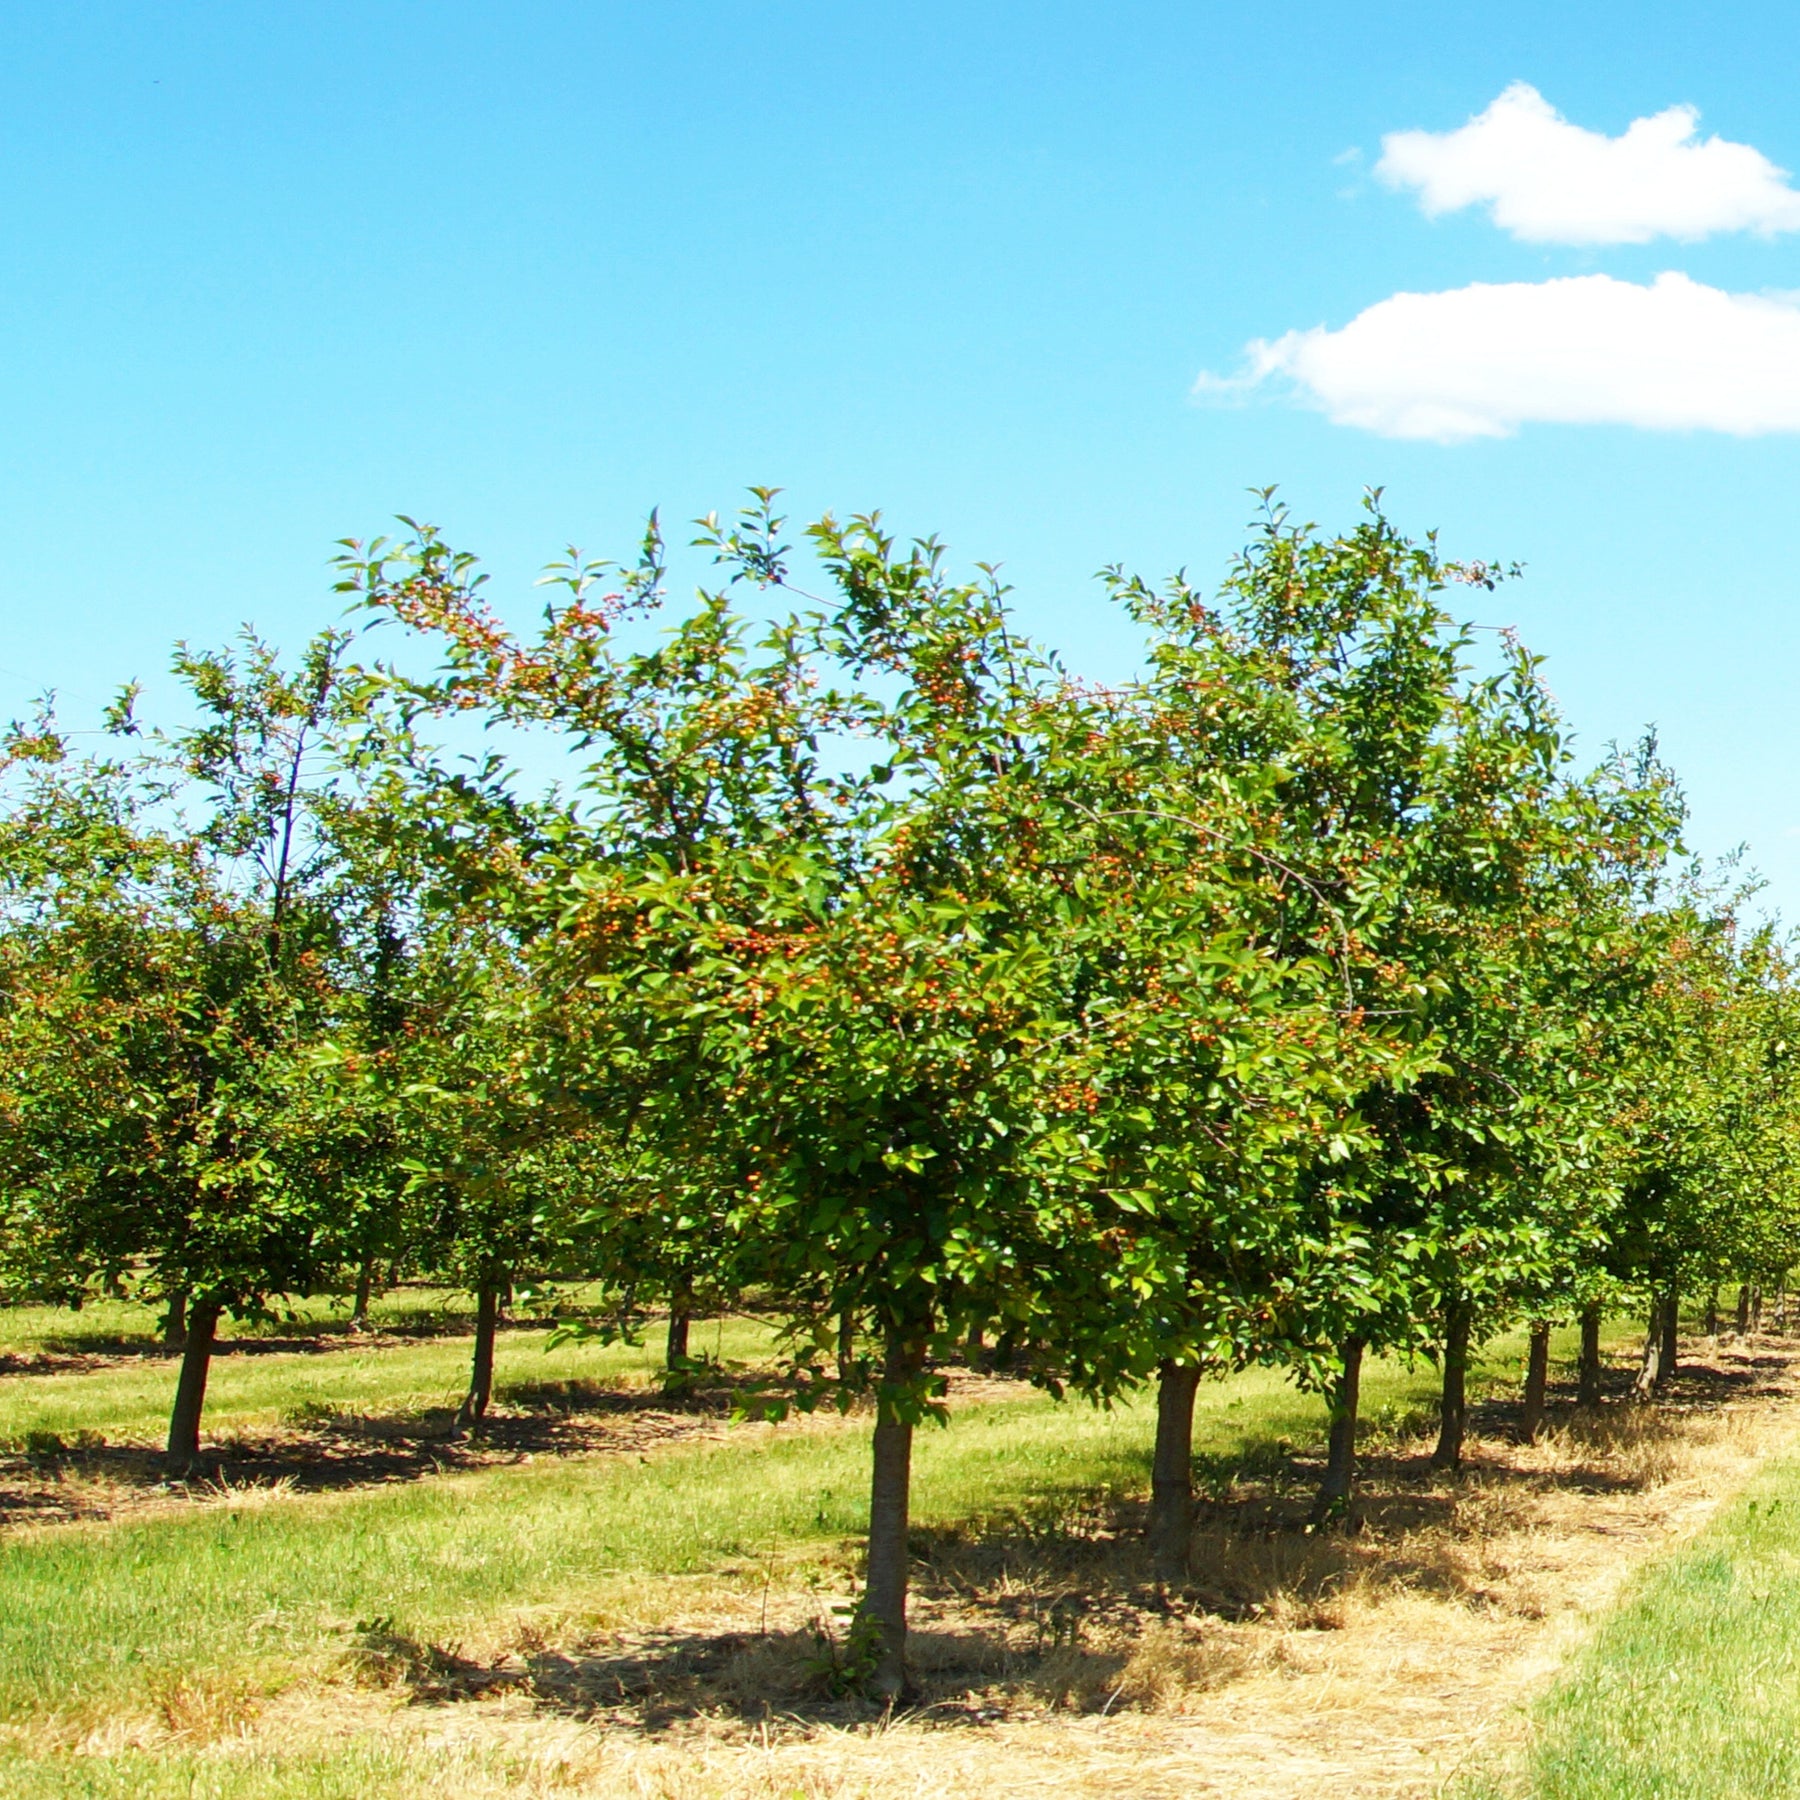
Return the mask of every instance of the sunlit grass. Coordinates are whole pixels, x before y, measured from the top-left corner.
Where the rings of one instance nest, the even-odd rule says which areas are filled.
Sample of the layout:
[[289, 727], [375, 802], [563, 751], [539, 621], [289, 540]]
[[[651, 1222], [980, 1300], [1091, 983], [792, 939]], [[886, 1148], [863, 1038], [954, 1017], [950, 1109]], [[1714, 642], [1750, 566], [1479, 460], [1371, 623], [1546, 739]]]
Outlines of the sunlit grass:
[[[132, 1299], [88, 1298], [79, 1309], [38, 1305], [0, 1305], [0, 1355], [162, 1353], [159, 1309]], [[374, 1293], [369, 1310], [370, 1328], [378, 1333], [425, 1334], [473, 1327], [474, 1296], [460, 1290], [415, 1282]], [[351, 1338], [351, 1298], [340, 1293], [276, 1298], [264, 1320], [222, 1320], [220, 1342], [290, 1337]], [[550, 1296], [571, 1311], [599, 1298], [598, 1290], [588, 1284], [564, 1284]]]
[[[141, 1687], [145, 1671], [215, 1667], [234, 1662], [290, 1668], [330, 1652], [357, 1618], [391, 1616], [423, 1636], [466, 1636], [513, 1607], [600, 1605], [616, 1578], [716, 1573], [776, 1556], [837, 1572], [866, 1515], [866, 1440], [860, 1421], [835, 1430], [753, 1430], [647, 1458], [549, 1461], [339, 1495], [282, 1497], [95, 1526], [54, 1527], [0, 1541], [0, 1716], [20, 1717], [47, 1707], [113, 1705]], [[1071, 1505], [1143, 1489], [1153, 1420], [1143, 1403], [1104, 1410], [1025, 1395], [965, 1410], [948, 1429], [921, 1431], [916, 1452], [915, 1517], [921, 1528], [1017, 1517], [1041, 1527]], [[1202, 1465], [1231, 1463], [1319, 1440], [1322, 1409], [1271, 1372], [1257, 1371], [1202, 1390], [1195, 1443]], [[1430, 1401], [1431, 1371], [1377, 1364], [1367, 1381], [1371, 1404], [1410, 1411]]]
[[[856, 1418], [838, 1428], [749, 1428], [650, 1455], [551, 1460], [339, 1494], [255, 1496], [98, 1526], [56, 1526], [0, 1539], [0, 1720], [15, 1735], [0, 1759], [0, 1796], [216, 1795], [219, 1800], [303, 1800], [508, 1791], [505, 1749], [408, 1751], [368, 1732], [279, 1753], [263, 1738], [235, 1748], [111, 1751], [85, 1733], [156, 1718], [157, 1696], [176, 1681], [274, 1695], [303, 1680], [338, 1679], [360, 1622], [380, 1619], [421, 1640], [493, 1647], [528, 1619], [576, 1630], [652, 1624], [679, 1615], [689, 1596], [813, 1589], [828, 1599], [854, 1585], [856, 1539], [866, 1521], [867, 1423]], [[1096, 1501], [1144, 1492], [1154, 1419], [1146, 1402], [1102, 1410], [1025, 1391], [960, 1411], [949, 1428], [919, 1434], [913, 1512], [920, 1531], [1048, 1533]], [[380, 1349], [222, 1360], [218, 1420], [269, 1418], [308, 1400], [379, 1411], [459, 1386], [466, 1339]], [[1196, 1462], [1203, 1484], [1319, 1446], [1323, 1408], [1270, 1370], [1204, 1386], [1197, 1409]], [[153, 1397], [129, 1386], [152, 1368], [0, 1381], [7, 1407], [41, 1405], [54, 1430], [106, 1416], [120, 1432], [159, 1420], [170, 1367]], [[543, 1353], [541, 1334], [520, 1332], [503, 1343], [502, 1381], [651, 1371], [655, 1349]], [[1365, 1377], [1365, 1409], [1375, 1426], [1417, 1424], [1434, 1402], [1434, 1371], [1380, 1362]], [[1504, 1341], [1475, 1370], [1475, 1389], [1516, 1380], [1518, 1341]], [[750, 1348], [747, 1325], [726, 1328], [722, 1349]], [[19, 1389], [42, 1389], [55, 1400], [21, 1401]]]
[[[101, 1297], [88, 1298], [79, 1309], [34, 1305], [0, 1306], [0, 1354], [18, 1355], [129, 1352], [161, 1352], [160, 1311], [133, 1300]], [[374, 1295], [369, 1312], [372, 1327], [385, 1330], [430, 1331], [473, 1316], [473, 1297], [452, 1289], [410, 1284]], [[348, 1295], [315, 1295], [277, 1300], [267, 1321], [223, 1321], [220, 1328], [222, 1339], [278, 1337], [295, 1333], [348, 1333], [351, 1307]]]
[[[472, 1343], [468, 1336], [452, 1335], [366, 1348], [349, 1338], [323, 1351], [233, 1353], [228, 1337], [209, 1377], [204, 1435], [213, 1439], [334, 1412], [404, 1416], [454, 1404], [467, 1386]], [[88, 1432], [115, 1443], [155, 1442], [164, 1428], [176, 1381], [176, 1358], [146, 1355], [89, 1371], [0, 1376], [0, 1441], [23, 1441], [29, 1433], [54, 1433], [68, 1442]], [[580, 1381], [642, 1385], [654, 1380], [662, 1365], [662, 1350], [654, 1329], [638, 1344], [548, 1346], [547, 1328], [502, 1331], [496, 1345], [496, 1396], [503, 1405], [512, 1390], [545, 1382]], [[770, 1332], [760, 1321], [735, 1317], [696, 1323], [691, 1349], [732, 1362], [757, 1360], [770, 1354]], [[39, 1342], [56, 1339], [49, 1325], [33, 1319]], [[414, 1317], [425, 1314], [424, 1299], [414, 1295]], [[441, 1294], [433, 1317], [444, 1319]]]
[[1461, 1800], [1530, 1796], [1532, 1800], [1761, 1800], [1800, 1793], [1800, 1459], [1790, 1454], [1769, 1468], [1686, 1549], [1639, 1575], [1618, 1609], [1537, 1710], [1534, 1738], [1518, 1771], [1472, 1780], [1457, 1792]]

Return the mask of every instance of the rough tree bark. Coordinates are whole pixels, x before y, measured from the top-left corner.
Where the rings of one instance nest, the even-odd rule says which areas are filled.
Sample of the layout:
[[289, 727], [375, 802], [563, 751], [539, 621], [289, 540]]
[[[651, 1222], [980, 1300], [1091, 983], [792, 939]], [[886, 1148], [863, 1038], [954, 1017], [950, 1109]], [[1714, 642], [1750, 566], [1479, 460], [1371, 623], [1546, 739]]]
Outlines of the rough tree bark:
[[209, 1371], [214, 1349], [220, 1309], [216, 1304], [204, 1302], [191, 1305], [188, 1312], [186, 1340], [167, 1440], [167, 1455], [174, 1468], [186, 1470], [199, 1456], [199, 1434]]
[[893, 1400], [896, 1392], [913, 1387], [925, 1368], [924, 1334], [890, 1331], [886, 1346], [884, 1390], [879, 1402], [872, 1447], [871, 1497], [865, 1589], [857, 1613], [873, 1625], [872, 1668], [867, 1687], [874, 1696], [894, 1703], [904, 1697], [909, 1686], [906, 1662], [906, 1611], [909, 1563], [909, 1486], [913, 1426], [900, 1417]]
[[1538, 1321], [1531, 1324], [1523, 1397], [1523, 1436], [1526, 1442], [1535, 1442], [1542, 1428], [1546, 1397], [1550, 1327], [1547, 1322]]
[[1459, 1298], [1446, 1307], [1439, 1436], [1431, 1459], [1432, 1467], [1452, 1470], [1460, 1466], [1466, 1429], [1466, 1376], [1471, 1319], [1468, 1304]]
[[1661, 1333], [1662, 1337], [1661, 1378], [1665, 1382], [1677, 1372], [1679, 1365], [1679, 1328], [1680, 1324], [1679, 1291], [1671, 1286], [1661, 1298]]
[[1750, 1327], [1750, 1288], [1748, 1284], [1741, 1284], [1738, 1290], [1736, 1306], [1735, 1329], [1740, 1337], [1748, 1334]]
[[1673, 1372], [1676, 1365], [1679, 1296], [1675, 1289], [1669, 1288], [1658, 1293], [1651, 1302], [1642, 1361], [1633, 1392], [1638, 1398], [1646, 1398], [1661, 1387]]
[[1580, 1339], [1577, 1402], [1583, 1409], [1599, 1406], [1601, 1397], [1601, 1368], [1600, 1345], [1601, 1309], [1596, 1303], [1583, 1308], [1580, 1317]]
[[1360, 1373], [1366, 1341], [1354, 1336], [1345, 1339], [1341, 1352], [1342, 1374], [1330, 1397], [1328, 1452], [1326, 1467], [1313, 1511], [1313, 1522], [1320, 1525], [1348, 1512], [1355, 1473], [1355, 1442], [1359, 1401]]
[[1153, 1465], [1149, 1539], [1155, 1580], [1162, 1589], [1178, 1588], [1187, 1582], [1193, 1525], [1192, 1462], [1193, 1413], [1201, 1370], [1165, 1361], [1159, 1371], [1157, 1425]]
[[485, 1283], [478, 1289], [476, 1329], [470, 1385], [457, 1414], [456, 1425], [457, 1430], [471, 1430], [484, 1416], [491, 1401], [495, 1339], [498, 1311], [498, 1287], [492, 1283]]
[[1660, 1300], [1652, 1300], [1639, 1371], [1633, 1385], [1634, 1397], [1644, 1398], [1654, 1391], [1661, 1378], [1662, 1337]]
[[353, 1302], [353, 1308], [349, 1324], [352, 1331], [364, 1331], [368, 1329], [374, 1274], [374, 1259], [372, 1254], [364, 1257], [359, 1267]]
[[665, 1368], [673, 1373], [688, 1359], [691, 1327], [692, 1289], [686, 1282], [678, 1285], [671, 1293], [665, 1356]]

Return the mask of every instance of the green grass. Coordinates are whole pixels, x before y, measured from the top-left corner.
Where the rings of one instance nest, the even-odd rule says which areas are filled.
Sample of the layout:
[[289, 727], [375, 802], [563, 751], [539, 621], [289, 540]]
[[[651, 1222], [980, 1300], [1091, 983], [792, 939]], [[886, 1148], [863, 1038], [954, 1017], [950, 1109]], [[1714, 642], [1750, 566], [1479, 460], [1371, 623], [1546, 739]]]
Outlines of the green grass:
[[[423, 1637], [458, 1637], [518, 1608], [583, 1606], [621, 1576], [701, 1574], [814, 1552], [828, 1568], [865, 1522], [866, 1433], [855, 1427], [833, 1432], [777, 1432], [671, 1450], [647, 1460], [541, 1461], [427, 1482], [44, 1530], [0, 1541], [0, 1718], [17, 1719], [58, 1707], [105, 1710], [141, 1692], [145, 1673], [243, 1665], [296, 1667], [341, 1645], [345, 1626], [386, 1615]], [[1142, 1490], [1152, 1421], [1144, 1405], [1103, 1411], [1033, 1396], [967, 1409], [949, 1429], [921, 1431], [916, 1453], [915, 1518], [922, 1529], [1013, 1518], [1039, 1530], [1096, 1496]], [[1202, 1392], [1195, 1437], [1203, 1467], [1255, 1459], [1286, 1443], [1317, 1442], [1320, 1406], [1267, 1372], [1255, 1372]], [[1378, 1366], [1367, 1383], [1372, 1403], [1409, 1408], [1429, 1398], [1429, 1371]]]
[[[0, 1355], [163, 1354], [158, 1309], [132, 1300], [90, 1299], [78, 1310], [40, 1305], [0, 1305]], [[369, 1312], [370, 1327], [379, 1333], [426, 1336], [473, 1329], [474, 1297], [461, 1290], [412, 1283], [374, 1295]], [[321, 1294], [276, 1301], [271, 1318], [221, 1321], [220, 1343], [306, 1337], [322, 1344], [357, 1341], [349, 1322], [351, 1302], [347, 1295]], [[566, 1311], [601, 1303], [603, 1297], [597, 1286], [571, 1283], [554, 1291]], [[695, 1349], [702, 1348], [697, 1321]]]
[[1460, 1791], [1466, 1798], [1529, 1795], [1534, 1800], [1769, 1800], [1800, 1793], [1800, 1457], [1790, 1454], [1769, 1468], [1685, 1550], [1641, 1574], [1593, 1641], [1537, 1709], [1534, 1735], [1523, 1769], [1508, 1777], [1476, 1780]]
[[[404, 1416], [455, 1403], [467, 1386], [473, 1339], [466, 1336], [442, 1336], [377, 1348], [337, 1347], [321, 1351], [226, 1353], [215, 1358], [208, 1384], [205, 1436], [222, 1437], [331, 1412]], [[0, 1442], [22, 1442], [28, 1433], [52, 1433], [71, 1441], [87, 1431], [115, 1443], [154, 1443], [165, 1429], [179, 1365], [174, 1357], [148, 1356], [85, 1372], [0, 1375]], [[568, 1345], [549, 1351], [547, 1330], [502, 1331], [496, 1345], [496, 1388], [503, 1404], [511, 1391], [546, 1382], [581, 1381], [640, 1383], [651, 1381], [662, 1365], [654, 1331], [637, 1347]], [[695, 1327], [693, 1350], [742, 1362], [767, 1355], [769, 1332], [755, 1320], [735, 1319]]]
[[[92, 1298], [79, 1309], [32, 1305], [0, 1306], [0, 1354], [160, 1352], [159, 1310], [135, 1301]], [[447, 1322], [472, 1319], [473, 1297], [453, 1289], [409, 1285], [375, 1296], [370, 1309], [371, 1324], [379, 1329], [405, 1332], [438, 1330]], [[220, 1328], [222, 1338], [267, 1338], [298, 1334], [347, 1334], [351, 1301], [347, 1296], [316, 1295], [279, 1303], [277, 1316], [267, 1321], [225, 1321]]]
[[[342, 1494], [293, 1496], [18, 1534], [0, 1542], [0, 1720], [17, 1725], [146, 1715], [159, 1684], [182, 1678], [245, 1683], [270, 1691], [337, 1665], [360, 1622], [382, 1618], [421, 1640], [488, 1643], [534, 1612], [600, 1625], [621, 1621], [683, 1577], [755, 1588], [773, 1566], [784, 1583], [841, 1592], [851, 1578], [853, 1542], [866, 1520], [867, 1432], [855, 1425], [840, 1431], [778, 1431], [671, 1449], [654, 1457], [548, 1461]], [[961, 1411], [950, 1429], [919, 1434], [913, 1512], [921, 1532], [1046, 1533], [1102, 1497], [1143, 1492], [1153, 1419], [1142, 1403], [1104, 1411], [1028, 1395]], [[216, 1795], [233, 1800], [300, 1800], [459, 1791], [445, 1764], [430, 1788], [431, 1758], [401, 1764], [382, 1743], [354, 1738], [328, 1753], [46, 1755], [0, 1754], [0, 1795]], [[1318, 1445], [1321, 1404], [1261, 1370], [1201, 1390], [1194, 1443], [1202, 1482], [1281, 1461], [1288, 1449]], [[221, 1364], [222, 1417], [249, 1418], [296, 1402], [298, 1380], [372, 1384], [382, 1400], [451, 1383], [466, 1340], [372, 1352], [366, 1376], [356, 1372], [363, 1353], [249, 1358]], [[82, 1415], [81, 1382], [110, 1390], [85, 1416], [128, 1418], [137, 1370], [80, 1376], [7, 1378], [0, 1394], [16, 1410], [20, 1387], [58, 1392], [65, 1423]], [[1366, 1415], [1400, 1425], [1424, 1415], [1433, 1400], [1433, 1371], [1378, 1363], [1365, 1378]], [[1516, 1379], [1518, 1344], [1501, 1342], [1474, 1385]], [[506, 1372], [554, 1366], [523, 1333], [506, 1347]]]

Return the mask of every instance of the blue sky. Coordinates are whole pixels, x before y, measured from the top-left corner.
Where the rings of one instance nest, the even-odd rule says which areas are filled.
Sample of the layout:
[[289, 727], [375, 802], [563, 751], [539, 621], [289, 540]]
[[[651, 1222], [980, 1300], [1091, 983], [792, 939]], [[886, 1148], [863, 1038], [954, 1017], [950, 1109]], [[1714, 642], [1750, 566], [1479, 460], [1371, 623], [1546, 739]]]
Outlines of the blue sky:
[[[1674, 104], [1699, 108], [1699, 129], [1800, 169], [1800, 13], [1770, 6], [1585, 8], [1516, 5], [1461, 19], [1442, 6], [810, 5], [175, 4], [0, 8], [0, 594], [8, 626], [0, 698], [13, 711], [50, 686], [77, 719], [126, 677], [159, 671], [173, 636], [213, 643], [250, 618], [287, 642], [334, 616], [326, 563], [333, 540], [414, 512], [482, 554], [525, 606], [532, 571], [566, 542], [624, 551], [650, 505], [676, 520], [729, 504], [748, 482], [783, 484], [796, 512], [870, 508], [1008, 571], [1027, 622], [1080, 666], [1116, 673], [1132, 651], [1089, 576], [1106, 561], [1214, 579], [1243, 535], [1251, 487], [1276, 482], [1299, 512], [1340, 525], [1374, 483], [1407, 527], [1439, 526], [1451, 552], [1523, 561], [1527, 579], [1484, 605], [1523, 629], [1590, 747], [1654, 721], [1692, 793], [1698, 848], [1746, 843], [1789, 915], [1800, 914], [1800, 720], [1791, 697], [1800, 626], [1792, 520], [1800, 477], [1786, 311], [1728, 351], [1758, 434], [1631, 423], [1630, 392], [1586, 403], [1597, 424], [1502, 419], [1502, 435], [1443, 441], [1338, 421], [1357, 320], [1395, 293], [1452, 294], [1474, 283], [1605, 298], [1674, 270], [1725, 302], [1800, 289], [1800, 236], [1776, 207], [1754, 228], [1606, 243], [1521, 238], [1480, 203], [1437, 215], [1375, 174], [1387, 133], [1453, 133], [1522, 81], [1572, 125], [1612, 137]], [[1322, 328], [1282, 374], [1234, 395], [1195, 398], [1198, 377], [1242, 372], [1246, 345]]]

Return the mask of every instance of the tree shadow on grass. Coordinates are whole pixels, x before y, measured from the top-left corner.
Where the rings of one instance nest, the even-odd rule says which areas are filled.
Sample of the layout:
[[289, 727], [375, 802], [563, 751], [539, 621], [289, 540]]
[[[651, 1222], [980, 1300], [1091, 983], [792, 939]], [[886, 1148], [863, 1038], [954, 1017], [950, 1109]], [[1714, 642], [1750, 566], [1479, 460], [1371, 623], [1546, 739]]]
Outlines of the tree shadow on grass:
[[[446, 1308], [385, 1318], [372, 1327], [355, 1327], [348, 1318], [270, 1321], [266, 1326], [241, 1325], [217, 1340], [214, 1358], [325, 1354], [344, 1350], [373, 1351], [433, 1340], [473, 1337], [475, 1314]], [[0, 1352], [0, 1374], [83, 1373], [137, 1361], [175, 1362], [182, 1354], [153, 1333], [116, 1333], [69, 1330], [43, 1336], [37, 1352]], [[554, 1320], [523, 1316], [505, 1321], [502, 1335], [545, 1332], [553, 1328]]]
[[[613, 1634], [555, 1647], [528, 1640], [513, 1652], [485, 1662], [466, 1656], [457, 1648], [408, 1637], [384, 1620], [362, 1630], [348, 1660], [358, 1681], [399, 1690], [415, 1705], [448, 1705], [505, 1690], [521, 1694], [543, 1712], [657, 1733], [703, 1718], [733, 1717], [748, 1722], [778, 1719], [803, 1727], [848, 1726], [880, 1719], [889, 1709], [855, 1692], [838, 1620], [822, 1618], [801, 1629]], [[1131, 1653], [1014, 1632], [1001, 1622], [936, 1630], [922, 1615], [908, 1641], [915, 1686], [905, 1710], [930, 1713], [938, 1723], [986, 1723], [1017, 1710], [1020, 1702], [1056, 1705], [1126, 1666]]]
[[[1522, 1445], [1517, 1398], [1499, 1393], [1478, 1407], [1469, 1465], [1454, 1475], [1432, 1469], [1420, 1417], [1372, 1431], [1362, 1449], [1356, 1529], [1312, 1530], [1309, 1516], [1320, 1460], [1272, 1437], [1195, 1462], [1199, 1496], [1189, 1584], [1173, 1595], [1156, 1588], [1143, 1538], [1146, 1505], [1138, 1494], [1063, 1488], [1010, 1513], [914, 1530], [911, 1654], [917, 1687], [907, 1710], [947, 1724], [1163, 1704], [1264, 1669], [1306, 1665], [1320, 1637], [1384, 1616], [1389, 1602], [1438, 1604], [1443, 1618], [1491, 1617], [1499, 1624], [1541, 1616], [1545, 1602], [1528, 1545], [1540, 1534], [1601, 1546], [1614, 1526], [1636, 1532], [1629, 1496], [1667, 1479], [1683, 1444], [1708, 1441], [1692, 1415], [1791, 1390], [1789, 1357], [1750, 1346], [1688, 1366], [1655, 1405], [1627, 1404], [1630, 1369], [1609, 1374], [1610, 1403], [1596, 1412], [1576, 1408], [1572, 1383], [1553, 1388], [1544, 1440]], [[809, 1729], [867, 1722], [881, 1713], [857, 1695], [843, 1610], [789, 1594], [761, 1630], [610, 1631], [552, 1643], [524, 1629], [506, 1654], [479, 1660], [454, 1647], [413, 1644], [376, 1671], [421, 1704], [447, 1704], [503, 1689], [548, 1712], [653, 1733], [709, 1718]], [[818, 1605], [809, 1624], [793, 1608]]]
[[[1193, 1579], [1179, 1595], [1158, 1590], [1143, 1542], [1144, 1505], [1131, 1499], [1069, 1507], [1061, 1518], [999, 1519], [915, 1531], [909, 1655], [916, 1686], [904, 1709], [940, 1724], [984, 1724], [1052, 1712], [1099, 1712], [1156, 1703], [1172, 1686], [1190, 1694], [1223, 1685], [1266, 1663], [1284, 1634], [1338, 1631], [1349, 1608], [1383, 1588], [1423, 1593], [1472, 1609], [1496, 1605], [1482, 1558], [1470, 1542], [1490, 1528], [1459, 1525], [1454, 1494], [1387, 1493], [1385, 1465], [1370, 1470], [1370, 1516], [1358, 1533], [1308, 1531], [1301, 1509], [1250, 1514], [1243, 1501], [1203, 1503], [1193, 1542]], [[605, 1632], [551, 1644], [525, 1633], [514, 1649], [483, 1661], [452, 1647], [418, 1644], [385, 1662], [378, 1674], [418, 1704], [450, 1704], [504, 1688], [547, 1712], [652, 1733], [703, 1720], [784, 1721], [799, 1729], [867, 1723], [882, 1709], [858, 1695], [844, 1612], [825, 1604], [806, 1625], [782, 1618], [775, 1629]], [[1412, 1462], [1394, 1462], [1409, 1481]]]
[[[1543, 1466], [1508, 1459], [1504, 1442], [1486, 1443], [1460, 1476], [1431, 1469], [1428, 1439], [1376, 1435], [1362, 1456], [1358, 1529], [1317, 1531], [1309, 1523], [1319, 1461], [1272, 1438], [1231, 1456], [1200, 1458], [1191, 1580], [1179, 1594], [1158, 1590], [1144, 1540], [1146, 1505], [1136, 1493], [1063, 1490], [1008, 1514], [915, 1529], [912, 1537], [915, 1694], [909, 1704], [942, 1724], [1151, 1703], [1173, 1684], [1188, 1693], [1221, 1685], [1267, 1663], [1271, 1648], [1300, 1634], [1342, 1630], [1357, 1612], [1403, 1594], [1481, 1613], [1521, 1606], [1487, 1551], [1495, 1538], [1531, 1524], [1537, 1502], [1559, 1490], [1621, 1495], [1646, 1484], [1631, 1454], [1673, 1423], [1660, 1408], [1615, 1408], [1596, 1420], [1563, 1401], [1552, 1414], [1559, 1449]], [[703, 1718], [786, 1719], [800, 1726], [847, 1725], [879, 1714], [856, 1694], [843, 1613], [826, 1605], [803, 1627], [786, 1618], [774, 1630], [607, 1632], [552, 1645], [529, 1635], [507, 1654], [482, 1661], [426, 1644], [387, 1662], [382, 1673], [420, 1703], [444, 1704], [504, 1688], [549, 1711], [656, 1732]]]
[[108, 1517], [134, 1506], [216, 1502], [256, 1490], [315, 1492], [394, 1484], [543, 1457], [562, 1458], [609, 1453], [642, 1453], [683, 1441], [723, 1437], [740, 1378], [728, 1377], [669, 1394], [581, 1381], [505, 1383], [496, 1390], [496, 1404], [474, 1433], [458, 1433], [455, 1408], [447, 1405], [407, 1413], [365, 1414], [320, 1407], [300, 1409], [284, 1429], [212, 1439], [193, 1468], [174, 1481], [165, 1456], [149, 1444], [108, 1444], [96, 1434], [31, 1433], [0, 1449], [0, 1525]]

